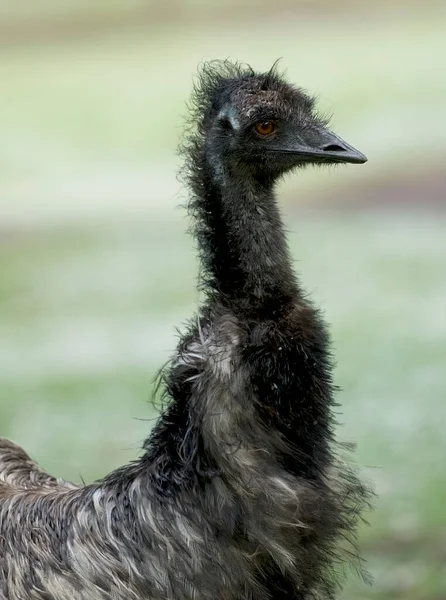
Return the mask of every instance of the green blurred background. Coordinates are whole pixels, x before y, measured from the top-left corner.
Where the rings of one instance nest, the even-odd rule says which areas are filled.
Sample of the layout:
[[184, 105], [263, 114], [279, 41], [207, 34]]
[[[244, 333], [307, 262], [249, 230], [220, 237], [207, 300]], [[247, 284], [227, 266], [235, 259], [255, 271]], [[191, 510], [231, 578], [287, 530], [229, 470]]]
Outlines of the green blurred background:
[[380, 493], [370, 527], [361, 530], [361, 545], [376, 583], [371, 589], [352, 577], [342, 597], [348, 600], [370, 599], [441, 600], [446, 599], [446, 181], [444, 162], [446, 147], [446, 6], [439, 2], [256, 1], [0, 0], [0, 433], [23, 445], [49, 472], [76, 481], [89, 481], [134, 458], [156, 415], [150, 401], [153, 375], [176, 347], [175, 327], [191, 315], [199, 298], [195, 290], [196, 261], [183, 210], [176, 208], [186, 197], [175, 177], [178, 166], [175, 150], [196, 64], [206, 59], [231, 57], [266, 71], [278, 57], [290, 80], [320, 95], [320, 107], [334, 113], [333, 129], [370, 158], [367, 165], [309, 171], [289, 178], [279, 189], [291, 246], [304, 283], [331, 323], [337, 359], [336, 381], [342, 388], [341, 437], [358, 442], [357, 459]]

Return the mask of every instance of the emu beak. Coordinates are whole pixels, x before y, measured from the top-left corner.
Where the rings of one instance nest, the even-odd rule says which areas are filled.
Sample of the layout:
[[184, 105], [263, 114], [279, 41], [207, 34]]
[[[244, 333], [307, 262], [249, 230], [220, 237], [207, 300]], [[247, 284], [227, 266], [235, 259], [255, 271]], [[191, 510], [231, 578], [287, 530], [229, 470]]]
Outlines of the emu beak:
[[361, 164], [367, 162], [366, 156], [350, 145], [337, 135], [325, 128], [318, 128], [312, 130], [295, 144], [293, 148], [287, 149], [286, 152], [295, 154], [306, 161], [317, 162], [348, 163], [352, 163]]

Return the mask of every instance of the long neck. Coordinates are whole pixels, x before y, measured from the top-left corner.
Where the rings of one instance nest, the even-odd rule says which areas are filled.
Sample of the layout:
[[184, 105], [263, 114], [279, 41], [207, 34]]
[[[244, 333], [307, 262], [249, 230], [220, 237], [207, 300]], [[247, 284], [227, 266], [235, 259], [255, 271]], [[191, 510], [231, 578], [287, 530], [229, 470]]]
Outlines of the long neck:
[[272, 182], [260, 182], [253, 177], [238, 173], [236, 168], [225, 167], [216, 171], [207, 167], [200, 170], [201, 180], [195, 184], [196, 195], [190, 206], [196, 221], [195, 228], [202, 264], [202, 277], [204, 286], [219, 294], [223, 299], [257, 309], [272, 310], [293, 300], [298, 292], [297, 283], [292, 270], [290, 257], [281, 220], [274, 196]]

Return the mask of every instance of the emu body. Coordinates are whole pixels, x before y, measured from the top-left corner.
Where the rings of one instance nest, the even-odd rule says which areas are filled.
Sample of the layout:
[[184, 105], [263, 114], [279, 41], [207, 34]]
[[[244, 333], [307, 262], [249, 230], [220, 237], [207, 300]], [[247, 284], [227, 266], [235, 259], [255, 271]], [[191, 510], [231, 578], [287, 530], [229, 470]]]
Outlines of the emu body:
[[335, 598], [345, 563], [356, 559], [354, 535], [359, 516], [370, 494], [339, 456], [334, 437], [332, 368], [326, 326], [295, 278], [274, 194], [274, 182], [287, 171], [311, 162], [365, 162], [364, 156], [326, 129], [326, 124], [315, 114], [312, 99], [284, 81], [274, 70], [262, 75], [231, 63], [211, 63], [202, 71], [193, 96], [190, 126], [182, 149], [186, 160], [185, 178], [191, 189], [189, 208], [201, 260], [200, 280], [206, 300], [180, 341], [176, 353], [160, 378], [169, 402], [146, 443], [141, 458], [90, 485], [79, 487], [47, 476], [17, 445], [0, 440], [0, 600], [310, 600]]

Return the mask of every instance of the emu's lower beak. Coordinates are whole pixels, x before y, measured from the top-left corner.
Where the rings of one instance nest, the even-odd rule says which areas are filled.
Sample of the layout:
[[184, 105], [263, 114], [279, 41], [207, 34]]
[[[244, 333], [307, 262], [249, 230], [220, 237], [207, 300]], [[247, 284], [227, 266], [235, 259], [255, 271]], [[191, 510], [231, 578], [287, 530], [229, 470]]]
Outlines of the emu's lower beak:
[[325, 128], [319, 128], [312, 130], [305, 135], [305, 139], [301, 138], [298, 142], [292, 144], [293, 148], [287, 148], [286, 152], [292, 153], [299, 157], [304, 161], [319, 162], [344, 163], [354, 163], [361, 164], [367, 161], [366, 156], [350, 145], [337, 135]]

